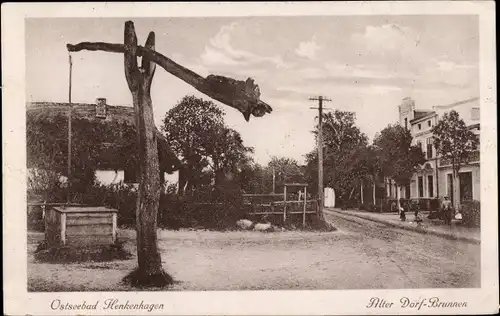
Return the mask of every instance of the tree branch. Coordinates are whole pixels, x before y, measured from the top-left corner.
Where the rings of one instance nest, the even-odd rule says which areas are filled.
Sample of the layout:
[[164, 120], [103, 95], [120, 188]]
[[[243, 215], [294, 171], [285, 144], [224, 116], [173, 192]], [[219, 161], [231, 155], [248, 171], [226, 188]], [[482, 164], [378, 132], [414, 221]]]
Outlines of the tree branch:
[[[149, 89], [155, 72], [156, 65], [154, 62], [150, 62], [150, 61], [147, 57], [143, 57], [142, 62], [142, 68], [144, 72], [144, 76], [145, 84], [146, 84]], [[154, 32], [150, 32], [147, 39], [145, 44], [145, 48], [147, 48], [153, 51], [155, 50], [155, 34]]]
[[[272, 111], [271, 106], [259, 99], [260, 94], [258, 85], [254, 84], [253, 80], [249, 78], [245, 81], [240, 81], [221, 76], [210, 75], [205, 78], [190, 70], [178, 64], [161, 54], [147, 47], [137, 46], [135, 53], [135, 57], [140, 56], [144, 57], [160, 66], [173, 75], [182, 80], [209, 97], [238, 110], [244, 115], [245, 120], [249, 120], [250, 116], [260, 117]], [[82, 42], [75, 45], [67, 44], [68, 51], [72, 52], [76, 52], [84, 50], [113, 52], [116, 53], [124, 53], [128, 51], [128, 60], [132, 63], [133, 50], [134, 44], [130, 43], [131, 47], [126, 47], [126, 45], [100, 42]], [[134, 31], [134, 36], [136, 41], [135, 32], [131, 26], [125, 30]], [[129, 77], [126, 78], [130, 86]], [[126, 76], [131, 75], [126, 72]]]
[[125, 23], [124, 36], [124, 51], [125, 75], [130, 91], [136, 91], [139, 83], [139, 76], [138, 75], [139, 71], [137, 63], [137, 37], [135, 31], [134, 24], [129, 21]]

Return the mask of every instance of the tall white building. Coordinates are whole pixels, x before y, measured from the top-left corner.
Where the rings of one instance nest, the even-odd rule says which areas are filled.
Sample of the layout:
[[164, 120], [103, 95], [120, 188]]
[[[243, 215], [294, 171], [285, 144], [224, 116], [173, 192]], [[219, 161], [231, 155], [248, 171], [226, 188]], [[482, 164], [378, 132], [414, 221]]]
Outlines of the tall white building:
[[[413, 176], [409, 185], [405, 188], [401, 188], [400, 197], [413, 198], [441, 198], [446, 195], [452, 199], [467, 200], [480, 200], [480, 159], [479, 150], [473, 154], [471, 161], [466, 165], [462, 167], [459, 173], [459, 196], [453, 196], [452, 168], [449, 162], [437, 156], [436, 150], [433, 144], [433, 136], [431, 129], [445, 113], [454, 110], [458, 112], [460, 117], [476, 135], [480, 136], [480, 111], [479, 98], [475, 97], [450, 104], [434, 106], [428, 110], [416, 110], [414, 101], [410, 98], [405, 98], [399, 106], [399, 123], [410, 131], [413, 137], [413, 145], [420, 145], [427, 160]], [[391, 192], [387, 192], [389, 196], [394, 196]], [[390, 186], [390, 191], [394, 189]]]

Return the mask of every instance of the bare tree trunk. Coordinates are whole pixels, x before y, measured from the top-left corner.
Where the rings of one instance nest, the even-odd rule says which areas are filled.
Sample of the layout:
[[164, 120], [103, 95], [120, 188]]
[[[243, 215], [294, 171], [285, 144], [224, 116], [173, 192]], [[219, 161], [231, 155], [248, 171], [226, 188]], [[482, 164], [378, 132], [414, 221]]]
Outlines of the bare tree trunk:
[[352, 196], [352, 195], [354, 192], [355, 188], [353, 187], [350, 193], [348, 200], [351, 200]]
[[[128, 85], [133, 97], [139, 154], [139, 173], [140, 177], [136, 216], [138, 269], [131, 273], [128, 277], [133, 285], [148, 286], [163, 286], [173, 282], [172, 278], [163, 271], [157, 243], [157, 218], [160, 196], [160, 183], [158, 151], [150, 89], [152, 80], [155, 70], [155, 65], [146, 58], [142, 58], [142, 67], [138, 68], [136, 55], [137, 47], [137, 40], [133, 23], [128, 21], [125, 26], [124, 40], [126, 49], [124, 54], [125, 58], [125, 72]], [[155, 40], [154, 32], [150, 32], [145, 47], [154, 50]]]

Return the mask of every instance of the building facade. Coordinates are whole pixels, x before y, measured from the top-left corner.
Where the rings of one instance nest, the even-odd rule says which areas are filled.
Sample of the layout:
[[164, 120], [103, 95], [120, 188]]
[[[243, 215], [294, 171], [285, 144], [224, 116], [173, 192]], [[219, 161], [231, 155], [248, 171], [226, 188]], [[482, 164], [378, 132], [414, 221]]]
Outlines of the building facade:
[[[132, 154], [122, 147], [119, 140], [124, 132], [119, 125], [125, 123], [130, 126], [135, 126], [135, 115], [133, 107], [127, 106], [115, 106], [107, 104], [106, 98], [97, 98], [95, 104], [75, 103], [71, 105], [72, 118], [98, 122], [106, 126], [106, 142], [94, 145], [101, 149], [98, 159], [98, 166], [95, 174], [97, 182], [106, 185], [122, 183], [133, 185], [137, 185], [138, 181], [138, 167], [137, 163], [127, 166], [115, 162], [121, 160], [116, 156], [128, 155]], [[162, 184], [166, 181], [170, 183], [178, 181], [178, 170], [182, 167], [180, 162], [169, 146], [168, 142], [158, 129], [156, 130], [160, 170], [160, 176]], [[69, 103], [45, 102], [31, 102], [26, 104], [26, 114], [36, 120], [41, 120], [52, 121], [59, 116], [67, 117], [69, 107]], [[28, 158], [28, 168], [33, 170], [37, 166], [31, 166]]]
[[433, 135], [431, 130], [445, 113], [454, 110], [458, 112], [461, 119], [465, 122], [469, 129], [479, 137], [480, 133], [480, 113], [479, 98], [476, 97], [446, 105], [435, 106], [430, 110], [416, 110], [414, 100], [406, 97], [398, 107], [399, 111], [399, 123], [411, 132], [413, 145], [417, 145], [421, 147], [427, 161], [423, 164], [413, 176], [408, 187], [402, 188], [399, 196], [413, 199], [426, 198], [440, 198], [447, 196], [454, 201], [456, 198], [460, 201], [469, 200], [480, 200], [480, 160], [479, 149], [473, 153], [472, 158], [468, 164], [461, 167], [459, 174], [459, 196], [453, 196], [453, 187], [452, 168], [449, 162], [439, 157], [433, 144]]

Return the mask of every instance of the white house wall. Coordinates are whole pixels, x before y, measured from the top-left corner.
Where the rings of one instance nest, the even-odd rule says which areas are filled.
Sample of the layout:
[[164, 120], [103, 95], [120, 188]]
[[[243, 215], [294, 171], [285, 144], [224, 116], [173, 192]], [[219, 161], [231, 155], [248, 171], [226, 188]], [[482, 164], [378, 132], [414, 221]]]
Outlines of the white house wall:
[[[96, 175], [96, 179], [100, 184], [106, 185], [117, 184], [124, 181], [125, 177], [124, 171], [122, 170], [115, 171], [111, 170], [97, 170], [95, 174]], [[179, 175], [177, 170], [172, 174], [165, 173], [165, 179], [168, 184], [177, 184]]]
[[111, 170], [97, 170], [95, 173], [96, 179], [98, 182], [104, 185], [108, 185], [120, 183], [120, 182], [124, 181], [124, 171], [122, 170], [115, 171]]
[[[479, 164], [470, 165], [464, 166], [460, 168], [460, 173], [472, 172], [472, 198], [475, 200], [480, 200], [481, 187], [480, 184], [480, 168]], [[447, 195], [448, 191], [448, 185], [447, 180], [448, 174], [452, 174], [452, 170], [451, 166], [449, 167], [439, 169], [439, 193], [440, 197]]]
[[440, 118], [446, 113], [454, 110], [458, 112], [459, 116], [468, 126], [474, 124], [480, 123], [480, 119], [479, 115], [475, 116], [474, 113], [475, 109], [480, 109], [480, 104], [478, 99], [469, 102], [457, 105], [452, 108], [444, 109], [438, 107], [434, 108]]

